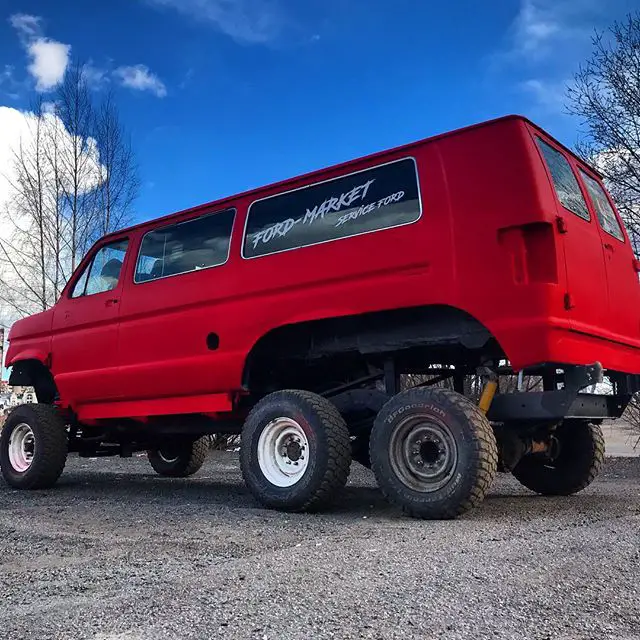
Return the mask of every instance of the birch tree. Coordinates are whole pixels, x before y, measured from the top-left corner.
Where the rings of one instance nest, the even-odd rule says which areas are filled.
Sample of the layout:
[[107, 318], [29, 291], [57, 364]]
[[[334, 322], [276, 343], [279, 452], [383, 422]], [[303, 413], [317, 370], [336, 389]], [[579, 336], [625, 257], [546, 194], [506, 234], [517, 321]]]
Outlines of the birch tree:
[[137, 170], [130, 142], [122, 124], [112, 94], [98, 104], [87, 84], [82, 65], [76, 65], [67, 73], [52, 102], [37, 101], [26, 116], [25, 134], [15, 149], [10, 185], [11, 196], [3, 211], [0, 243], [0, 320], [6, 323], [18, 317], [47, 309], [54, 303], [73, 271], [93, 242], [102, 235], [121, 227], [130, 219], [131, 208], [139, 189]]

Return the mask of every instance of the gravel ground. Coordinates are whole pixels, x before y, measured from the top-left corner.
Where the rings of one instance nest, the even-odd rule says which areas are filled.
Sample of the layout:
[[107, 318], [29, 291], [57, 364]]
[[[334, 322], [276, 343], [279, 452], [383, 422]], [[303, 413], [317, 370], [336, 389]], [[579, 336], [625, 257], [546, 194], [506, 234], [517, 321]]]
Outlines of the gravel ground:
[[512, 477], [500, 476], [485, 504], [457, 522], [424, 522], [407, 519], [383, 501], [370, 473], [356, 464], [344, 497], [332, 512], [319, 515], [288, 515], [259, 509], [243, 486], [235, 454], [216, 453], [198, 475], [189, 480], [165, 480], [152, 475], [145, 459], [71, 460], [56, 490], [18, 493], [0, 483], [0, 639], [165, 640], [221, 638], [293, 639], [338, 638], [512, 638], [621, 639], [640, 638], [640, 458], [610, 459], [600, 479], [577, 497], [558, 499], [537, 497], [520, 487]]

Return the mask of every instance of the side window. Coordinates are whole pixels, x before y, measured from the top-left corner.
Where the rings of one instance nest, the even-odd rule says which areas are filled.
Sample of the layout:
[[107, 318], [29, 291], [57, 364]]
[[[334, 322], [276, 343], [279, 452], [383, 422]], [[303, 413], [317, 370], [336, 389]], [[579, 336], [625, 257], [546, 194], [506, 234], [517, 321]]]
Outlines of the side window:
[[235, 213], [232, 209], [150, 231], [143, 238], [135, 270], [134, 283], [140, 283], [159, 278], [187, 273], [196, 270], [223, 265], [228, 260], [230, 241]]
[[413, 223], [420, 218], [422, 211], [416, 164], [413, 158], [405, 158], [371, 168], [317, 183], [255, 201], [249, 206], [242, 253], [243, 258], [254, 258], [365, 234]]
[[590, 220], [590, 215], [576, 177], [569, 163], [563, 154], [541, 139], [537, 138], [538, 145], [544, 157], [551, 174], [556, 193], [561, 204], [566, 208], [585, 220]]
[[71, 294], [72, 298], [91, 295], [112, 290], [116, 287], [124, 261], [129, 240], [121, 240], [105, 245], [99, 249], [76, 283]]
[[624, 241], [624, 236], [613, 209], [607, 196], [602, 186], [593, 178], [581, 170], [581, 174], [592, 202], [602, 229], [609, 234], [621, 241]]

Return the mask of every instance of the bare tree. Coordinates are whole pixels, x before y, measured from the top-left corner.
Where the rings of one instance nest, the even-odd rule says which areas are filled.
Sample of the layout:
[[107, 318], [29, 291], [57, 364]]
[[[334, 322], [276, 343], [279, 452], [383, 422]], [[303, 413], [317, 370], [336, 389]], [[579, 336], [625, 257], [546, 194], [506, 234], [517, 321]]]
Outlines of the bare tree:
[[110, 92], [101, 105], [97, 114], [95, 134], [100, 161], [100, 185], [97, 192], [99, 209], [101, 214], [98, 219], [97, 234], [102, 235], [124, 225], [130, 216], [132, 204], [137, 196], [140, 186], [137, 169], [129, 137], [122, 128], [119, 113], [112, 94]]
[[[624, 21], [614, 23], [606, 33], [596, 33], [593, 39], [593, 50], [591, 58], [580, 68], [568, 93], [570, 113], [581, 116], [586, 129], [577, 146], [579, 153], [600, 170], [623, 216], [636, 255], [640, 255], [640, 13], [630, 14]], [[637, 394], [629, 404], [623, 417], [634, 430], [640, 433], [640, 400]]]
[[95, 113], [89, 89], [81, 65], [75, 64], [66, 74], [64, 79], [58, 90], [53, 109], [69, 136], [69, 144], [64, 145], [59, 167], [63, 173], [60, 179], [68, 225], [67, 240], [71, 271], [91, 244], [94, 229], [97, 223], [96, 216], [100, 216], [96, 209], [99, 162], [94, 134], [95, 130]]
[[578, 151], [599, 169], [605, 179], [629, 231], [637, 255], [640, 250], [640, 14], [631, 14], [623, 22], [615, 22], [607, 32], [595, 34], [593, 38], [593, 50], [591, 58], [581, 67], [568, 91], [569, 112], [582, 118], [586, 129], [578, 144]]
[[51, 171], [46, 159], [46, 123], [40, 100], [34, 107], [34, 117], [29, 120], [29, 134], [27, 142], [21, 141], [14, 157], [14, 177], [11, 183], [13, 194], [8, 206], [7, 217], [12, 227], [12, 232], [7, 239], [0, 241], [0, 300], [20, 315], [34, 310], [45, 310], [50, 304], [50, 291], [48, 285], [48, 218], [47, 185], [51, 178]]
[[6, 310], [4, 321], [48, 308], [53, 304], [84, 254], [97, 238], [124, 225], [130, 218], [132, 205], [139, 188], [137, 170], [129, 139], [123, 128], [112, 96], [108, 95], [102, 104], [95, 106], [94, 95], [88, 87], [82, 65], [77, 64], [67, 73], [51, 104], [38, 100], [26, 118], [29, 130], [14, 152], [13, 172], [10, 181], [11, 197], [3, 214], [9, 233], [0, 237], [0, 301]]

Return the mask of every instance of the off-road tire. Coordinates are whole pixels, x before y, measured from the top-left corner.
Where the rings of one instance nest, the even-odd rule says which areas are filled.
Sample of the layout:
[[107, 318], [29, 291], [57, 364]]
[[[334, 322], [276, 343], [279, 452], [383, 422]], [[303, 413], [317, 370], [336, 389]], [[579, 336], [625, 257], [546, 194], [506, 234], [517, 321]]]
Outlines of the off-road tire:
[[165, 448], [148, 450], [147, 454], [149, 462], [158, 475], [165, 477], [180, 478], [191, 476], [201, 469], [207, 457], [209, 448], [208, 437], [204, 436], [194, 441], [189, 439], [172, 443]]
[[[383, 407], [374, 424], [370, 444], [372, 467], [380, 488], [389, 501], [400, 506], [408, 516], [426, 519], [452, 519], [478, 505], [485, 497], [495, 477], [498, 457], [496, 441], [492, 428], [485, 415], [468, 399], [454, 391], [438, 388], [413, 388], [397, 394]], [[404, 481], [397, 470], [402, 462], [392, 461], [394, 441], [399, 446], [421, 430], [434, 426], [448, 437], [450, 455], [445, 458], [448, 471], [435, 483], [417, 476]], [[407, 433], [406, 440], [400, 440], [404, 429]], [[415, 459], [422, 460], [422, 452]]]
[[[242, 433], [240, 452], [241, 469], [245, 483], [255, 498], [266, 507], [284, 511], [301, 512], [316, 511], [327, 506], [345, 485], [349, 476], [351, 460], [351, 449], [349, 431], [343, 418], [333, 404], [326, 399], [311, 392], [296, 390], [283, 390], [272, 393], [261, 400], [252, 410], [245, 421]], [[295, 484], [284, 487], [272, 483], [262, 471], [258, 457], [258, 444], [262, 430], [279, 418], [288, 418], [295, 421], [303, 431], [309, 445], [307, 468]]]
[[596, 478], [604, 463], [605, 445], [601, 427], [585, 421], [564, 421], [553, 435], [559, 441], [559, 452], [555, 459], [550, 459], [543, 454], [535, 454], [524, 456], [514, 468], [512, 473], [523, 486], [539, 494], [551, 496], [565, 496], [574, 494], [584, 489]]
[[[18, 489], [43, 489], [52, 487], [58, 480], [65, 466], [68, 452], [68, 435], [66, 425], [55, 406], [43, 404], [26, 404], [15, 408], [10, 413], [0, 431], [0, 469], [5, 480], [11, 486]], [[9, 446], [12, 434], [17, 427], [23, 423], [27, 424], [33, 433], [34, 441], [33, 459], [27, 470], [20, 472], [13, 468], [9, 455]]]

